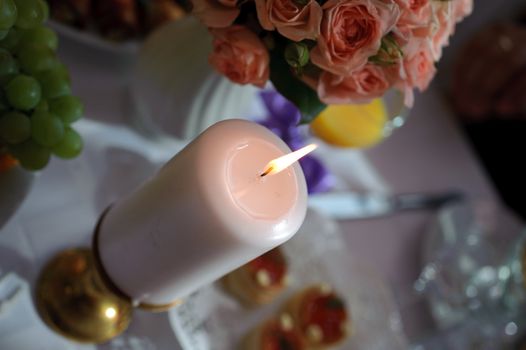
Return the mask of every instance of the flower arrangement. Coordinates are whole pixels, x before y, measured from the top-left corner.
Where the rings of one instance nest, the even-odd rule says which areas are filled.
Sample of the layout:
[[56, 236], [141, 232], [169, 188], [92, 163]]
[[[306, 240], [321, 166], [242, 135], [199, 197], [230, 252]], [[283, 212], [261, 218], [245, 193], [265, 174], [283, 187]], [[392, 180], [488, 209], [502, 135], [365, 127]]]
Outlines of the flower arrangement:
[[435, 63], [440, 59], [443, 47], [447, 45], [457, 23], [472, 12], [473, 0], [193, 0], [193, 13], [208, 27], [213, 38], [213, 50], [209, 58], [210, 64], [219, 72], [238, 84], [253, 84], [263, 88], [269, 79], [276, 89], [299, 108], [304, 122], [310, 122], [328, 104], [363, 103], [382, 96], [389, 88], [403, 91], [405, 103], [409, 108], [413, 105], [413, 89], [425, 90], [436, 73]]

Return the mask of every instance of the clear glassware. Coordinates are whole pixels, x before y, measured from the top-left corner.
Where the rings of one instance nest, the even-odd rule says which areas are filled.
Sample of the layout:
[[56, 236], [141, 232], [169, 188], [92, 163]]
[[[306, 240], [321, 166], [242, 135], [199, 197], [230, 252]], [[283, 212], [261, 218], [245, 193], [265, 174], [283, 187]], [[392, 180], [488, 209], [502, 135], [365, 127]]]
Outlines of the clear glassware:
[[523, 258], [525, 238], [524, 224], [505, 208], [491, 202], [473, 201], [447, 207], [439, 212], [426, 237], [423, 249], [423, 260], [425, 264], [419, 277], [414, 284], [414, 297], [423, 299], [427, 302], [435, 328], [435, 332], [424, 332], [415, 338], [413, 349], [502, 349], [514, 342], [525, 326], [526, 287], [524, 283], [522, 262]]
[[207, 61], [212, 48], [212, 38], [207, 28], [194, 17], [189, 16], [183, 19], [168, 24], [160, 28], [147, 38], [140, 50], [130, 83], [130, 103], [134, 108], [132, 112], [132, 124], [141, 132], [153, 138], [176, 138], [185, 140], [192, 139], [209, 126], [223, 119], [230, 118], [248, 117], [258, 89], [250, 85], [243, 86], [230, 82], [227, 78], [216, 73]]
[[384, 137], [388, 137], [397, 129], [404, 125], [410, 113], [410, 109], [404, 105], [404, 97], [402, 93], [394, 89], [390, 89], [392, 90], [387, 91], [382, 98], [386, 111], [388, 117], [388, 121], [384, 128]]

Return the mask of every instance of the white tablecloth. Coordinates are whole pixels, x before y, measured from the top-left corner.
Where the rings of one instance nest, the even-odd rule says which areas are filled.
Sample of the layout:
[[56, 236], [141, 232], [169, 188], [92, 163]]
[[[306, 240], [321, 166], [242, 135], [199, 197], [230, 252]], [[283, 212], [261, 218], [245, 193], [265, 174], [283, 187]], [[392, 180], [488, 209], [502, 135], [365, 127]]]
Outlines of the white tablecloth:
[[[372, 187], [383, 187], [392, 193], [417, 192], [433, 192], [451, 189], [461, 189], [469, 196], [488, 199], [496, 199], [496, 195], [484, 172], [455, 122], [446, 100], [435, 86], [424, 94], [419, 96], [407, 124], [383, 143], [365, 152], [367, 158], [380, 181], [372, 181]], [[413, 212], [373, 220], [341, 222], [350, 254], [376, 268], [401, 293], [409, 288], [417, 276], [421, 265], [419, 254], [421, 242], [432, 214], [424, 212]], [[63, 37], [60, 44], [59, 53], [65, 64], [69, 66], [73, 81], [73, 90], [85, 103], [87, 117], [108, 123], [125, 124], [129, 123], [131, 112], [127, 87], [135, 58], [127, 55], [117, 55], [91, 48]], [[156, 314], [144, 314], [135, 321], [138, 329], [146, 329], [150, 332], [162, 334], [167, 324], [163, 315]], [[15, 270], [31, 281], [35, 277], [29, 273], [31, 261], [25, 260], [23, 256], [13, 256], [19, 263]], [[53, 342], [38, 347], [51, 349], [64, 342], [56, 336]], [[80, 243], [78, 241], [60, 241], [60, 247]], [[26, 317], [36, 317], [29, 310], [19, 310]], [[168, 340], [161, 348], [174, 348], [173, 342]], [[29, 242], [12, 242], [14, 246], [22, 247]], [[28, 339], [26, 343], [37, 344], [38, 338]], [[82, 223], [72, 222], [71, 228], [80, 227]], [[18, 254], [5, 251], [0, 254]], [[32, 336], [47, 331], [40, 330]], [[24, 339], [23, 333], [16, 339]], [[163, 326], [155, 327], [156, 322]], [[34, 250], [40, 247], [29, 247]]]

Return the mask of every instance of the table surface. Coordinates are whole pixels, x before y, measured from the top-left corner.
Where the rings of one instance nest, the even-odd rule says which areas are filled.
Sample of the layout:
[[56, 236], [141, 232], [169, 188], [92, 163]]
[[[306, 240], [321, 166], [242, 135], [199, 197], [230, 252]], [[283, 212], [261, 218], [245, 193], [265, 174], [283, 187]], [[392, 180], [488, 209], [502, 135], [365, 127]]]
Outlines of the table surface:
[[[439, 73], [430, 89], [416, 98], [416, 103], [410, 114], [407, 124], [378, 146], [364, 152], [393, 193], [440, 191], [450, 189], [462, 189], [469, 197], [497, 200], [496, 192], [459, 128], [441, 88], [448, 83], [452, 64], [459, 47], [479, 28], [490, 22], [512, 17], [523, 5], [523, 0], [509, 0], [503, 3], [486, 0], [478, 0], [473, 14], [459, 25], [440, 63]], [[87, 46], [65, 37], [60, 41], [59, 56], [70, 69], [73, 80], [73, 90], [85, 103], [87, 117], [110, 123], [129, 123], [131, 111], [127, 89], [134, 66], [134, 57], [126, 54], [118, 55]], [[413, 212], [376, 220], [359, 222], [341, 222], [347, 234], [350, 252], [368, 261], [396, 285], [408, 285], [414, 280], [421, 266], [418, 253], [425, 227], [430, 217], [429, 213]]]
[[[490, 199], [495, 198], [494, 190], [456, 122], [446, 100], [436, 85], [418, 97], [406, 124], [378, 146], [365, 151], [366, 156], [393, 193], [434, 192], [459, 188], [471, 197]], [[118, 56], [90, 48], [63, 37], [61, 41], [60, 56], [69, 67], [73, 78], [73, 90], [86, 104], [86, 117], [105, 122], [128, 124], [131, 113], [127, 88], [133, 69], [133, 59], [126, 55]], [[341, 222], [348, 235], [349, 251], [369, 261], [391, 281], [397, 284], [407, 284], [415, 278], [420, 265], [418, 258], [418, 246], [430, 214], [415, 212], [374, 220], [359, 222], [355, 221]], [[371, 252], [375, 253], [371, 260]]]
[[[440, 91], [438, 85], [445, 80], [439, 77], [438, 82], [418, 98], [406, 125], [397, 131], [381, 144], [363, 152], [392, 193], [437, 192], [452, 189], [461, 189], [468, 197], [498, 200], [496, 193], [457, 124], [445, 98]], [[428, 212], [409, 212], [379, 219], [358, 221], [342, 221], [341, 225], [348, 245], [349, 254], [368, 263], [384, 276], [397, 291], [408, 290], [418, 275], [422, 265], [419, 254], [421, 244], [432, 215]], [[135, 59], [128, 55], [118, 55], [89, 47], [68, 38], [61, 38], [59, 52], [60, 57], [69, 68], [73, 79], [73, 90], [85, 103], [87, 117], [108, 123], [128, 124], [131, 113], [127, 89]], [[489, 11], [485, 11], [485, 15], [466, 24], [466, 28], [475, 28], [490, 17]], [[152, 314], [150, 320], [154, 323], [157, 316]]]
[[[496, 199], [495, 192], [459, 127], [447, 102], [436, 85], [418, 97], [406, 124], [381, 144], [363, 152], [391, 193], [437, 192], [453, 189], [460, 189], [470, 198]], [[341, 226], [346, 235], [349, 253], [364, 261], [380, 272], [393, 287], [396, 294], [403, 294], [410, 289], [422, 268], [419, 252], [428, 225], [433, 216], [431, 212], [410, 212], [378, 219], [359, 221], [342, 221]], [[129, 123], [131, 113], [127, 88], [133, 68], [133, 59], [127, 56], [118, 56], [90, 49], [64, 38], [61, 43], [60, 55], [71, 70], [74, 91], [86, 102], [86, 117], [110, 123]]]

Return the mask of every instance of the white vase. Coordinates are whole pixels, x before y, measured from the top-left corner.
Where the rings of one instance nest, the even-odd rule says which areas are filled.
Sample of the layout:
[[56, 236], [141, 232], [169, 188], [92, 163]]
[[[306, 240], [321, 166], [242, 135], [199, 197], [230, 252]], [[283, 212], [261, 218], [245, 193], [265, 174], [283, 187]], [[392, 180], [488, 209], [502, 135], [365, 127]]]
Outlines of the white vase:
[[154, 136], [169, 136], [184, 139], [192, 138], [212, 124], [222, 119], [248, 117], [257, 87], [237, 85], [215, 72], [208, 63], [208, 56], [212, 49], [211, 36], [206, 28], [193, 17], [188, 18], [168, 24], [159, 29], [148, 38], [141, 49], [131, 82], [131, 94], [135, 107], [134, 124], [142, 131]]

